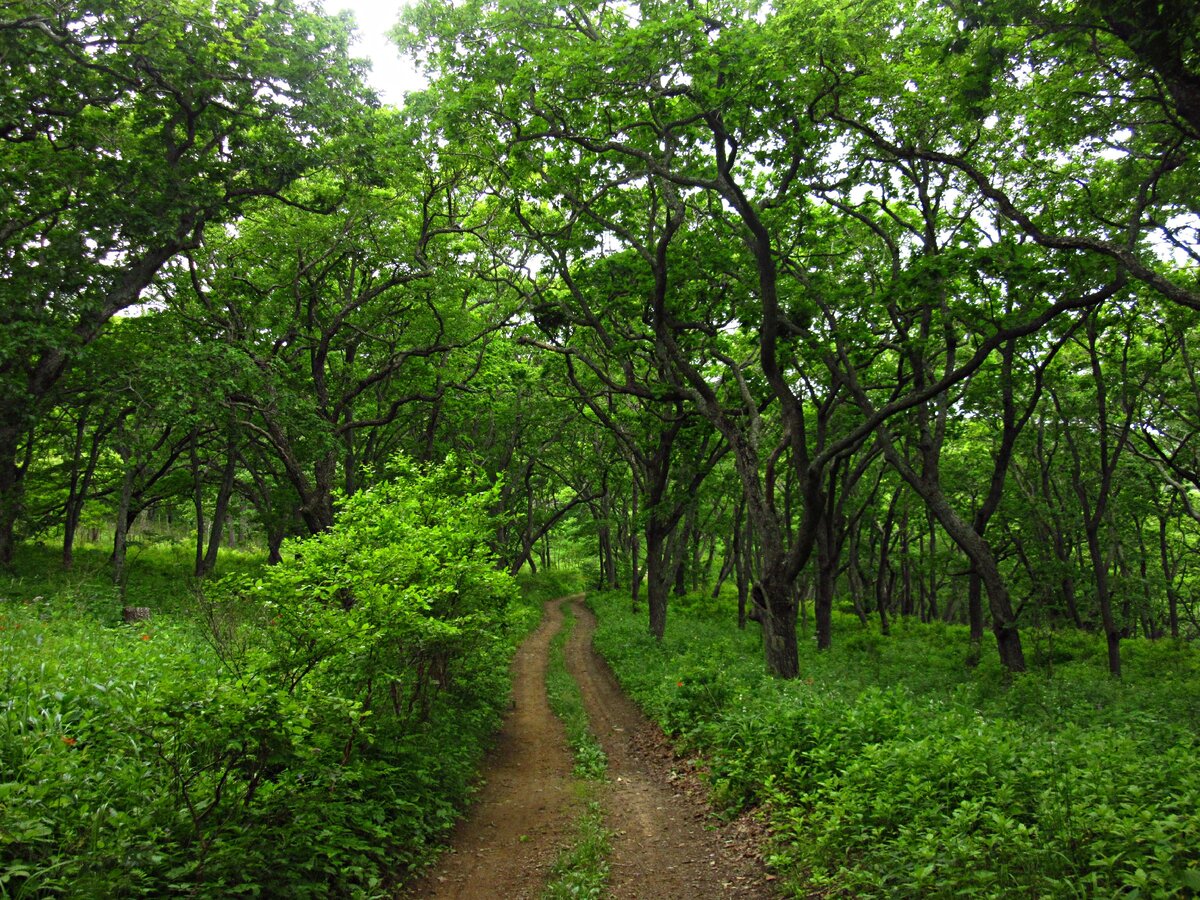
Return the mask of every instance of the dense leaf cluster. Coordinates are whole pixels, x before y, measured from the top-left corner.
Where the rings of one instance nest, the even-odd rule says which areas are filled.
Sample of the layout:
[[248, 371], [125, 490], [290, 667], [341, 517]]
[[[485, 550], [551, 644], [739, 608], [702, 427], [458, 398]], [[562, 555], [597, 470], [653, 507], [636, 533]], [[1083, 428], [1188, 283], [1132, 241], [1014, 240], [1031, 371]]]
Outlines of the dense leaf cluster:
[[[591, 596], [602, 618], [596, 641], [628, 692], [688, 750], [705, 754], [715, 797], [733, 808], [763, 807], [775, 831], [775, 864], [800, 897], [815, 889], [846, 891], [858, 896], [1181, 896], [1200, 885], [1200, 825], [1194, 813], [1200, 790], [1193, 764], [1199, 670], [1187, 648], [1140, 646], [1130, 684], [1119, 688], [1095, 670], [1094, 658], [1104, 653], [1094, 638], [1040, 646], [1037, 670], [1003, 690], [998, 665], [967, 679], [945, 640], [953, 632], [918, 625], [886, 642], [875, 632], [839, 622], [850, 634], [832, 656], [804, 653], [804, 678], [785, 683], [762, 676], [753, 639], [733, 640], [711, 601], [688, 604], [674, 637], [657, 646], [613, 594]], [[1170, 685], [1154, 685], [1163, 670], [1171, 671]]]
[[488, 492], [478, 493], [468, 476], [451, 466], [424, 471], [400, 462], [395, 480], [348, 502], [335, 528], [318, 538], [289, 545], [284, 563], [207, 588], [192, 613], [205, 627], [158, 617], [141, 627], [107, 627], [70, 609], [55, 610], [42, 598], [20, 604], [10, 597], [0, 620], [5, 702], [0, 708], [1, 885], [12, 895], [138, 896], [193, 895], [382, 896], [394, 876], [424, 859], [435, 838], [454, 821], [481, 751], [507, 700], [507, 664], [516, 641], [536, 620], [536, 611], [516, 603], [513, 582], [490, 564]]

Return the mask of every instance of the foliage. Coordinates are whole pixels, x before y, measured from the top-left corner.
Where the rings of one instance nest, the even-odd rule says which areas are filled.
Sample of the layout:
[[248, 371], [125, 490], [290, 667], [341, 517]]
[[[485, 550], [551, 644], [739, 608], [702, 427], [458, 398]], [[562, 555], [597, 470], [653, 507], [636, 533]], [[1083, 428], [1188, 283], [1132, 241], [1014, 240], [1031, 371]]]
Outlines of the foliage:
[[[100, 555], [80, 553], [77, 574], [51, 579], [15, 563], [11, 677], [4, 782], [14, 799], [5, 889], [123, 891], [277, 889], [280, 867], [319, 894], [337, 873], [349, 891], [377, 891], [388, 857], [406, 865], [446, 820], [502, 695], [506, 652], [534, 615], [495, 568], [538, 570], [549, 596], [567, 593], [552, 565], [599, 550], [589, 583], [645, 582], [651, 632], [666, 634], [668, 598], [720, 571], [768, 635], [744, 647], [693, 598], [663, 649], [632, 633], [618, 654], [645, 653], [643, 700], [682, 739], [717, 748], [716, 788], [731, 801], [769, 804], [783, 831], [815, 835], [780, 857], [853, 890], [920, 894], [954, 890], [1150, 892], [1190, 885], [1194, 818], [1172, 816], [1168, 785], [1191, 802], [1195, 786], [1178, 753], [1195, 746], [1200, 621], [1199, 153], [1196, 3], [824, 1], [418, 0], [392, 34], [432, 76], [400, 109], [379, 109], [350, 53], [351, 19], [307, 0], [25, 0], [0, 6], [0, 355], [0, 565], [8, 567], [22, 540], [62, 534], [66, 569], [78, 534], [114, 524], [113, 588], [99, 586]], [[214, 570], [225, 523], [245, 524], [251, 509], [275, 563], [286, 535], [309, 531], [281, 566], [207, 587], [190, 606], [144, 547], [125, 554], [127, 530], [160, 513], [195, 534], [194, 573]], [[133, 775], [83, 841], [69, 814], [108, 802], [89, 781], [103, 765], [59, 776], [81, 754], [143, 761], [143, 796], [134, 803]], [[151, 606], [180, 656], [175, 667], [123, 639], [120, 602]], [[43, 719], [95, 715], [86, 742], [53, 744]], [[400, 448], [419, 460], [469, 459], [435, 470], [388, 462]], [[764, 681], [746, 647], [797, 685]], [[793, 652], [811, 624], [824, 655]]]
[[[194, 582], [181, 574], [189, 570], [192, 548], [151, 537], [131, 541], [128, 578], [123, 595], [108, 576], [110, 551], [89, 546], [77, 550], [73, 568], [67, 572], [60, 569], [58, 554], [42, 544], [23, 544], [10, 570], [0, 576], [0, 598], [11, 606], [36, 608], [38, 617], [44, 622], [85, 620], [106, 627], [121, 623], [123, 606], [147, 607], [155, 618], [164, 613], [173, 620], [188, 620], [196, 610]], [[264, 567], [260, 554], [226, 549], [222, 556], [222, 572], [227, 575], [252, 576]]]
[[516, 576], [522, 595], [528, 603], [540, 605], [546, 601], [582, 592], [585, 580], [577, 569], [551, 568], [532, 573], [526, 570]]
[[384, 896], [389, 879], [421, 861], [435, 837], [449, 827], [467, 793], [483, 744], [494, 728], [507, 696], [507, 662], [516, 641], [537, 619], [536, 610], [517, 602], [512, 582], [496, 571], [486, 547], [490, 494], [477, 492], [469, 474], [451, 465], [423, 470], [398, 459], [394, 481], [344, 502], [336, 529], [290, 547], [287, 561], [257, 575], [241, 575], [204, 592], [190, 616], [207, 629], [170, 615], [157, 616], [148, 627], [113, 626], [82, 611], [61, 612], [60, 598], [5, 602], [0, 643], [5, 672], [0, 720], [0, 756], [3, 816], [0, 884], [14, 897], [68, 892], [80, 896], [155, 896], [187, 892], [195, 895]]
[[598, 802], [593, 799], [577, 822], [577, 837], [575, 843], [557, 858], [551, 870], [551, 878], [542, 895], [545, 900], [568, 900], [572, 898], [600, 898], [604, 896], [604, 887], [608, 877], [609, 832], [604, 828], [602, 811]]
[[304, 2], [243, 0], [216, 3], [106, 0], [67, 4], [32, 0], [0, 8], [0, 66], [7, 89], [0, 101], [0, 168], [6, 175], [0, 198], [0, 319], [5, 327], [0, 340], [0, 562], [10, 562], [27, 460], [20, 455], [55, 399], [52, 392], [76, 356], [118, 313], [162, 296], [155, 279], [172, 268], [179, 254], [200, 244], [206, 224], [233, 222], [257, 198], [281, 196], [297, 178], [341, 158], [371, 97], [362, 82], [360, 67], [349, 58], [350, 22]]
[[1096, 636], [1070, 635], [1058, 645], [1058, 663], [1005, 684], [997, 664], [966, 671], [947, 640], [948, 626], [904, 625], [888, 640], [848, 619], [837, 624], [849, 633], [840, 646], [824, 654], [801, 649], [801, 678], [786, 683], [763, 676], [757, 663], [757, 629], [732, 634], [716, 601], [694, 600], [675, 612], [677, 631], [660, 645], [650, 639], [619, 596], [603, 594], [590, 598], [602, 621], [595, 641], [626, 688], [676, 739], [708, 756], [714, 796], [730, 807], [761, 806], [773, 824], [776, 846], [772, 862], [786, 874], [797, 897], [817, 887], [858, 896], [1174, 896], [1195, 887], [1200, 876], [1200, 781], [1194, 768], [1200, 672], [1196, 649], [1168, 642], [1130, 642], [1132, 660], [1123, 683], [1104, 677], [1093, 662], [1105, 652]]

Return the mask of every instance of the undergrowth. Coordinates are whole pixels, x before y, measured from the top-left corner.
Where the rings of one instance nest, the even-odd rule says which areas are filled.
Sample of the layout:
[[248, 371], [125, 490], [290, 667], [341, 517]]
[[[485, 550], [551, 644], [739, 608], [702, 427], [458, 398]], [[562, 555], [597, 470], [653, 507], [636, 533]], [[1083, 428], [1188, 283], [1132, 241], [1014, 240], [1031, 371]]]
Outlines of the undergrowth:
[[[52, 574], [46, 552], [24, 547], [14, 574], [0, 580], [0, 897], [135, 897], [186, 896], [387, 897], [398, 877], [424, 862], [469, 795], [480, 756], [508, 702], [510, 654], [539, 618], [540, 608], [521, 600], [486, 550], [493, 498], [447, 468], [418, 470], [400, 461], [396, 481], [347, 500], [335, 529], [288, 548], [282, 565], [263, 569], [248, 560], [232, 578], [191, 590], [187, 552], [148, 551], [133, 563], [124, 599], [114, 593], [103, 567], [84, 554], [74, 573]], [[122, 625], [121, 604], [151, 607], [151, 621]]]
[[539, 608], [547, 601], [582, 592], [583, 586], [583, 578], [579, 572], [573, 569], [553, 568], [540, 570], [534, 574], [525, 569], [515, 577], [526, 603]]
[[603, 823], [603, 812], [599, 801], [591, 797], [589, 791], [585, 809], [576, 821], [576, 840], [558, 856], [552, 868], [550, 879], [542, 895], [545, 900], [573, 900], [577, 898], [602, 898], [609, 873], [608, 855], [610, 851], [609, 834]]
[[547, 693], [551, 709], [563, 721], [568, 743], [573, 754], [575, 776], [601, 782], [606, 776], [607, 760], [603, 750], [589, 728], [589, 722], [578, 685], [566, 669], [564, 648], [575, 626], [575, 617], [570, 605], [563, 604], [563, 626], [551, 641], [548, 669], [546, 679]]
[[622, 594], [589, 597], [601, 620], [595, 643], [630, 694], [680, 743], [707, 756], [714, 798], [732, 810], [759, 806], [770, 819], [775, 837], [773, 862], [797, 897], [813, 892], [870, 897], [1028, 896], [1033, 897], [1179, 897], [1200, 892], [1200, 770], [1196, 768], [1200, 653], [1170, 642], [1127, 642], [1126, 679], [1117, 683], [1103, 671], [1103, 648], [1095, 636], [1028, 634], [1032, 671], [1008, 685], [991, 659], [974, 672], [963, 666], [966, 637], [956, 626], [899, 623], [889, 638], [845, 615], [835, 621], [835, 648], [824, 654], [801, 642], [801, 678], [786, 682], [765, 676], [757, 624], [737, 632], [727, 602], [692, 598], [673, 606], [666, 639], [658, 645]]

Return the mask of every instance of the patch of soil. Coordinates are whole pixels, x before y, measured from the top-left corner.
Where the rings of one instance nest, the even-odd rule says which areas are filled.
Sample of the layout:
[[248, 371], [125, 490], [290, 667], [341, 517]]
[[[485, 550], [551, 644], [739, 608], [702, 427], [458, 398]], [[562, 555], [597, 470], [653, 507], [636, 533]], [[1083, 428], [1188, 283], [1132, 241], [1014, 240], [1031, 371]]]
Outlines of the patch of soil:
[[452, 832], [450, 848], [433, 869], [408, 888], [404, 897], [477, 900], [539, 897], [558, 851], [575, 837], [574, 821], [579, 811], [572, 789], [572, 761], [561, 722], [548, 707], [545, 682], [550, 640], [562, 628], [562, 600], [547, 604], [542, 624], [522, 645], [513, 662], [513, 706], [484, 765], [486, 782], [465, 819]]
[[764, 869], [758, 850], [763, 838], [762, 827], [747, 818], [724, 824], [714, 818], [707, 804], [705, 788], [690, 762], [677, 758], [662, 734], [621, 690], [606, 662], [591, 648], [596, 619], [580, 598], [571, 598], [578, 623], [566, 648], [566, 667], [579, 684], [591, 725], [608, 757], [609, 782], [602, 795], [607, 827], [614, 832], [612, 839], [610, 896], [643, 900], [704, 900], [708, 898], [768, 898], [774, 896], [770, 877]]

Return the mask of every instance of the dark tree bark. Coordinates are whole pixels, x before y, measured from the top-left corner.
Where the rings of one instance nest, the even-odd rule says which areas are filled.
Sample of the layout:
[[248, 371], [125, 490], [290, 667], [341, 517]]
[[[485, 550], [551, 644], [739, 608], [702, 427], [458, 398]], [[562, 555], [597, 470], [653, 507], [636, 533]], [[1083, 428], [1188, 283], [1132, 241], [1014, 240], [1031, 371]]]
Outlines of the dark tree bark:
[[112, 557], [112, 582], [119, 587], [123, 597], [125, 584], [127, 553], [127, 540], [129, 524], [129, 515], [135, 474], [132, 459], [133, 453], [124, 447], [119, 448], [124, 466], [114, 531], [114, 543]]
[[1131, 337], [1126, 334], [1121, 354], [1120, 368], [1123, 415], [1113, 422], [1106, 372], [1100, 356], [1099, 341], [1100, 333], [1097, 315], [1093, 314], [1086, 319], [1086, 344], [1095, 396], [1096, 429], [1088, 442], [1095, 441], [1098, 456], [1095, 471], [1084, 471], [1085, 452], [1081, 440], [1075, 433], [1076, 427], [1057, 393], [1050, 393], [1064, 427], [1064, 439], [1070, 452], [1072, 485], [1082, 513], [1086, 543], [1091, 564], [1097, 601], [1106, 638], [1109, 672], [1114, 678], [1121, 675], [1120, 639], [1121, 629], [1113, 608], [1109, 579], [1110, 559], [1101, 537], [1115, 488], [1115, 479], [1118, 463], [1129, 442], [1135, 411], [1131, 396], [1140, 390], [1140, 386], [1132, 383], [1128, 360]]
[[1200, 15], [1195, 4], [1182, 0], [1091, 0], [1082, 6], [1084, 11], [1094, 11], [1109, 30], [1123, 41], [1139, 62], [1157, 74], [1162, 80], [1181, 120], [1182, 130], [1193, 139], [1200, 138], [1200, 67], [1195, 58], [1194, 36], [1200, 29]]
[[717, 599], [724, 584], [731, 574], [735, 572], [738, 561], [740, 537], [744, 515], [742, 501], [740, 497], [735, 504], [731, 532], [724, 537], [724, 556], [716, 582], [710, 595], [713, 600]]
[[[994, 453], [992, 470], [987, 493], [977, 508], [972, 519], [971, 527], [982, 539], [1001, 502], [1008, 473], [1017, 439], [1037, 408], [1043, 392], [1046, 369], [1075, 329], [1073, 324], [1032, 370], [1033, 388], [1018, 411], [1014, 383], [1015, 339], [1005, 342], [1000, 349], [1001, 370], [1000, 375], [1001, 423], [1000, 441]], [[970, 646], [966, 660], [969, 667], [979, 663], [983, 633], [982, 588], [982, 576], [972, 568], [969, 575], [968, 594], [968, 616], [970, 628]]]
[[64, 571], [72, 570], [74, 546], [84, 506], [88, 498], [92, 482], [105, 440], [120, 420], [115, 420], [105, 425], [94, 427], [85, 456], [83, 449], [85, 432], [91, 407], [82, 410], [76, 423], [76, 430], [71, 463], [67, 498], [64, 510], [64, 530], [62, 550], [62, 567]]
[[744, 501], [739, 508], [739, 516], [734, 538], [735, 567], [738, 595], [738, 610], [737, 625], [740, 631], [745, 629], [748, 616], [750, 595], [755, 576], [754, 553], [754, 537], [750, 520], [745, 514]]
[[892, 603], [892, 588], [896, 578], [890, 560], [892, 536], [900, 492], [898, 488], [891, 493], [883, 523], [876, 525], [879, 543], [878, 568], [876, 580], [876, 610], [880, 620], [881, 635], [890, 635], [890, 611]]
[[205, 578], [215, 570], [221, 541], [221, 536], [227, 520], [229, 506], [234, 490], [238, 459], [235, 446], [231, 443], [227, 450], [226, 457], [212, 518], [208, 546], [203, 556], [198, 562], [195, 572], [196, 577]]
[[1179, 598], [1176, 583], [1178, 568], [1178, 562], [1171, 559], [1171, 546], [1168, 536], [1169, 517], [1162, 509], [1157, 511], [1159, 544], [1159, 554], [1168, 602], [1168, 627], [1171, 637], [1177, 639], [1179, 635]]
[[987, 596], [992, 617], [992, 626], [1002, 664], [1011, 672], [1025, 672], [1025, 662], [1010, 596], [990, 545], [952, 507], [941, 488], [937, 456], [938, 443], [922, 442], [922, 471], [919, 475], [897, 448], [891, 433], [882, 424], [879, 428], [880, 440], [885, 457], [910, 487], [921, 497], [948, 535], [966, 555], [979, 576]]
[[[639, 559], [640, 551], [640, 543], [639, 532], [635, 524], [630, 530], [631, 579], [630, 590], [631, 611], [636, 614], [638, 609], [641, 582], [643, 577], [643, 571], [640, 567]], [[633, 477], [631, 487], [631, 522], [636, 523], [638, 517], [639, 495], [637, 479]]]

